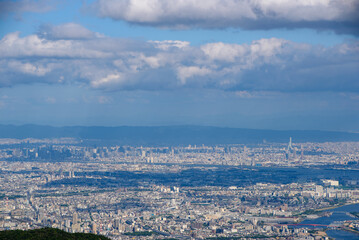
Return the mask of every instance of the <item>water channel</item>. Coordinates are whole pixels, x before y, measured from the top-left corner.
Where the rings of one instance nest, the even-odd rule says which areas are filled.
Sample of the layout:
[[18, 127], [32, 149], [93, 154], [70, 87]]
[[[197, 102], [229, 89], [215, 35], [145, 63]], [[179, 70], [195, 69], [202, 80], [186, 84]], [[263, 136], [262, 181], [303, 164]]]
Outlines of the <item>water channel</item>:
[[[359, 218], [355, 218], [350, 216], [348, 213], [353, 212], [359, 212], [359, 204], [353, 204], [351, 205], [347, 205], [333, 209], [329, 210], [326, 211], [331, 212], [332, 212], [332, 215], [328, 217], [322, 217], [315, 219], [306, 220], [300, 223], [303, 224], [316, 224], [329, 225], [338, 221], [355, 220], [359, 220]], [[328, 236], [335, 239], [340, 240], [358, 240], [359, 238], [359, 234], [354, 233], [342, 230], [330, 230], [326, 231]]]

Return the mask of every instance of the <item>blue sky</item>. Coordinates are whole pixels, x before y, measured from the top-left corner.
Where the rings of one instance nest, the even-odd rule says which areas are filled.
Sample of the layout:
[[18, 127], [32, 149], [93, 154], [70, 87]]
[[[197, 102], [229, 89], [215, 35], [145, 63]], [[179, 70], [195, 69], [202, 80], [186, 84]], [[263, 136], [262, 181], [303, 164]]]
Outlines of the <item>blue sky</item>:
[[0, 124], [43, 124], [60, 126], [79, 125], [101, 125], [110, 126], [133, 125], [205, 125], [263, 129], [306, 129], [359, 131], [359, 32], [358, 1], [322, 0], [309, 1], [275, 0], [262, 1], [254, 0], [221, 0], [193, 1], [150, 0], [64, 1], [27, 0], [11, 1], [0, 1]]

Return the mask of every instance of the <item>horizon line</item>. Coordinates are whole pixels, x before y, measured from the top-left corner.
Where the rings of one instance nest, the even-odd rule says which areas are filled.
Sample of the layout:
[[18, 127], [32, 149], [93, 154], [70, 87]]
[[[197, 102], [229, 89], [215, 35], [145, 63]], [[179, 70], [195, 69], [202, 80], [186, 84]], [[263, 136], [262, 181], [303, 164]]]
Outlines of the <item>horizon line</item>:
[[247, 130], [270, 131], [276, 131], [283, 132], [294, 131], [307, 132], [305, 131], [327, 132], [346, 133], [359, 134], [359, 132], [355, 131], [335, 130], [330, 130], [308, 129], [281, 129], [259, 128], [253, 128], [239, 127], [223, 126], [205, 125], [189, 124], [167, 125], [113, 125], [109, 126], [105, 125], [62, 125], [40, 124], [29, 123], [23, 124], [6, 124], [0, 123], [0, 126], [11, 126], [15, 127], [34, 126], [42, 127], [63, 128], [81, 127], [88, 128], [97, 128], [95, 127], [104, 128], [119, 128], [123, 127], [134, 128], [138, 127], [139, 128], [155, 128], [186, 127], [197, 127], [208, 128], [231, 129], [240, 129]]

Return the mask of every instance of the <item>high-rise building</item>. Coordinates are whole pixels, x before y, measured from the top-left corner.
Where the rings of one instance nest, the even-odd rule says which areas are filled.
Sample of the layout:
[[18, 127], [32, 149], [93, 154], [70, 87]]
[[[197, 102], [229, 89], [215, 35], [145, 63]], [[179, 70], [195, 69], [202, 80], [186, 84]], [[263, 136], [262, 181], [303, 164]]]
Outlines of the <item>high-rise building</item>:
[[80, 232], [81, 230], [80, 224], [79, 221], [78, 214], [75, 212], [74, 212], [72, 221], [72, 225], [71, 228], [72, 232]]
[[74, 212], [73, 217], [73, 224], [77, 224], [78, 222], [78, 216], [76, 212]]

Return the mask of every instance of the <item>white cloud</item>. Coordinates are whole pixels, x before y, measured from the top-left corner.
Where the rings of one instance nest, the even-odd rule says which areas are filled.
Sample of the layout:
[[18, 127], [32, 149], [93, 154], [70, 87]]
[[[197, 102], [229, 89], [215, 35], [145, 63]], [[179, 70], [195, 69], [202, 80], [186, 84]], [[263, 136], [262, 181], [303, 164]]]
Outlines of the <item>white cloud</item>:
[[281, 53], [284, 48], [285, 44], [290, 44], [288, 43], [290, 42], [283, 39], [272, 38], [268, 39], [262, 39], [254, 41], [252, 43], [250, 47], [252, 54], [265, 57], [271, 57], [276, 54]]
[[154, 44], [155, 47], [160, 49], [163, 50], [168, 50], [172, 48], [177, 48], [181, 49], [189, 46], [190, 44], [190, 43], [186, 41], [170, 40], [167, 40], [163, 41], [148, 41], [153, 44]]
[[357, 25], [359, 4], [357, 0], [257, 0], [180, 0], [98, 0], [92, 5], [92, 9], [98, 16], [111, 18], [115, 20], [121, 20], [137, 24], [174, 28], [217, 28], [238, 27], [246, 29], [296, 28], [332, 29], [338, 32], [350, 32], [355, 34], [359, 34]]
[[210, 43], [199, 46], [191, 46], [188, 42], [174, 41], [148, 42], [135, 40], [111, 38], [69, 39], [65, 40], [47, 39], [38, 35], [31, 35], [20, 38], [19, 33], [11, 33], [0, 39], [0, 87], [34, 83], [39, 82], [53, 84], [74, 83], [93, 88], [107, 90], [145, 90], [174, 89], [183, 87], [198, 88], [213, 88], [237, 91], [338, 91], [359, 91], [359, 83], [356, 78], [359, 73], [357, 65], [359, 61], [359, 41], [348, 42], [334, 47], [313, 46], [275, 38], [257, 40], [247, 44], [231, 44], [219, 42]]
[[91, 86], [95, 87], [93, 88], [98, 88], [114, 85], [116, 85], [122, 82], [123, 82], [123, 76], [117, 73], [113, 74], [110, 74], [102, 78], [97, 80], [91, 81]]
[[215, 43], [211, 43], [201, 46], [201, 49], [210, 60], [218, 62], [227, 62], [228, 64], [232, 63], [233, 65], [228, 66], [236, 66], [234, 69], [226, 68], [225, 71], [237, 71], [241, 69], [249, 69], [266, 63], [271, 65], [281, 59], [276, 56], [282, 54], [286, 54], [285, 52], [289, 50], [290, 51], [297, 48], [301, 46], [300, 44], [296, 44], [282, 39], [271, 38], [269, 39], [262, 39], [253, 41], [250, 45], [244, 44], [241, 45], [237, 44], [230, 44], [219, 42]]
[[113, 54], [110, 52], [101, 51], [91, 48], [91, 46], [86, 46], [83, 42], [67, 40], [49, 40], [42, 38], [37, 35], [31, 35], [21, 38], [18, 31], [13, 33], [9, 33], [0, 40], [0, 55], [3, 57], [15, 57], [19, 56], [23, 57], [27, 56], [32, 57], [38, 56], [39, 57], [65, 57], [88, 58], [97, 58], [108, 57]]
[[100, 33], [95, 33], [91, 31], [79, 24], [69, 22], [71, 23], [67, 23], [59, 25], [43, 25], [40, 29], [39, 34], [45, 38], [52, 39], [90, 39], [96, 37], [103, 37]]
[[215, 60], [232, 62], [236, 61], [236, 57], [237, 58], [244, 55], [248, 49], [244, 46], [236, 44], [227, 44], [220, 42], [216, 42], [218, 43], [212, 43], [206, 44], [201, 47], [201, 49], [210, 59]]
[[207, 68], [203, 67], [193, 66], [182, 66], [177, 68], [178, 75], [177, 73], [178, 77], [179, 78], [182, 85], [185, 85], [187, 81], [187, 79], [192, 77], [199, 76], [205, 76], [211, 73], [211, 70]]

